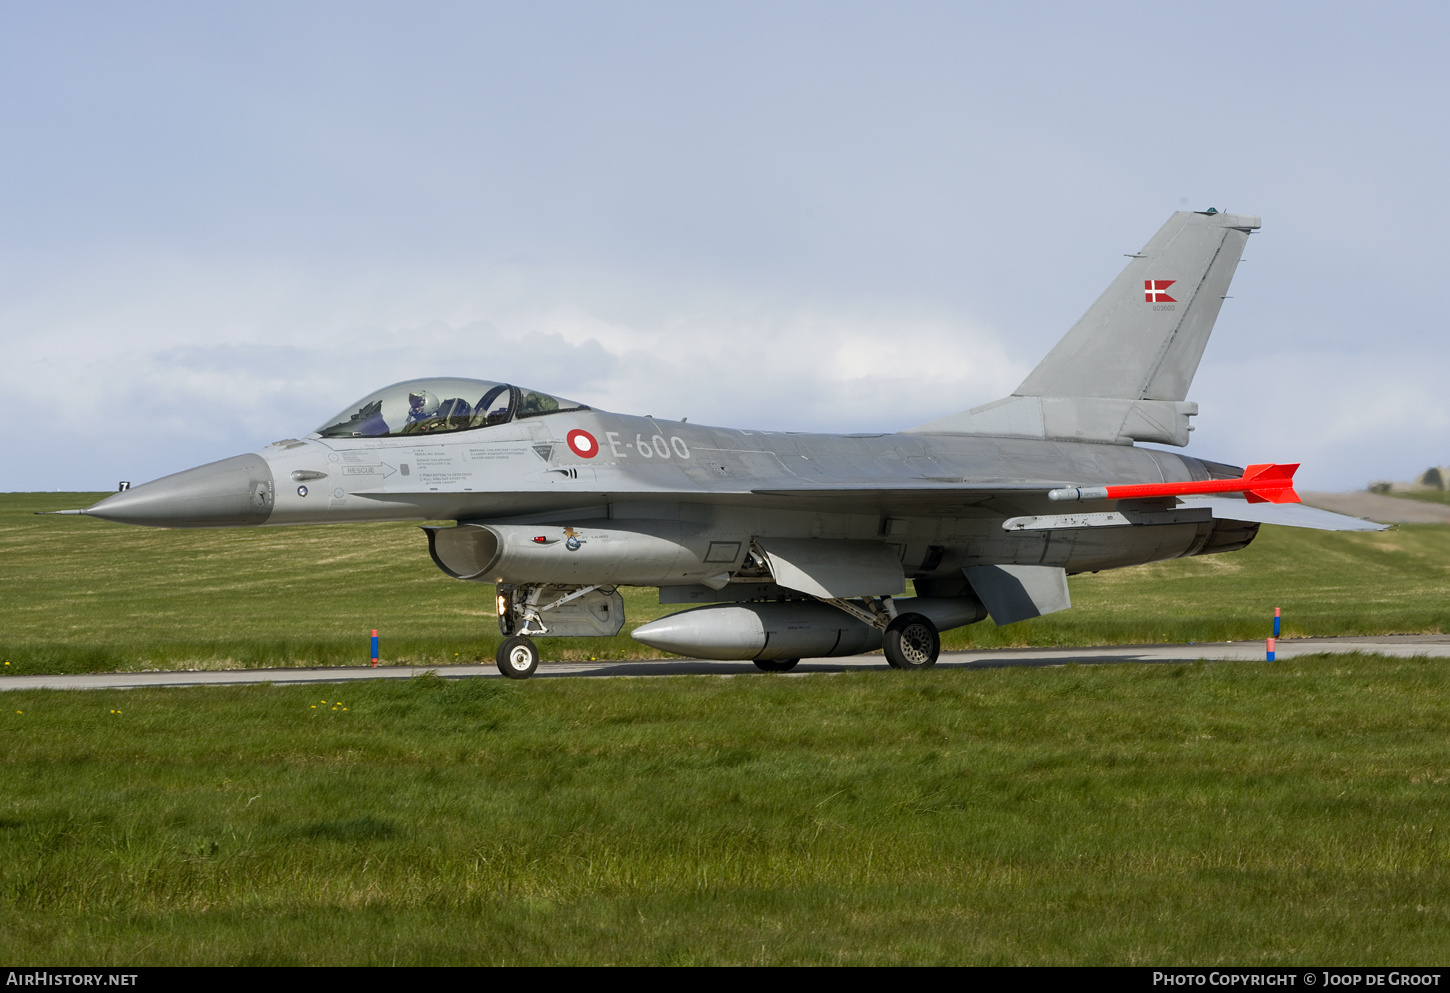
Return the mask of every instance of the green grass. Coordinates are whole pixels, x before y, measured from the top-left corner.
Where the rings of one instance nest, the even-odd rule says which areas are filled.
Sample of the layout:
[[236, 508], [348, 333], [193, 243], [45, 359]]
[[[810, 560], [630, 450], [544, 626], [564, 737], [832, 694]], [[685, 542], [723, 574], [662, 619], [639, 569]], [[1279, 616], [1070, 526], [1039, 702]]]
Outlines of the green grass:
[[[81, 517], [36, 517], [34, 511], [89, 505], [102, 494], [0, 494], [0, 660], [3, 673], [358, 664], [367, 660], [369, 630], [379, 628], [387, 662], [431, 665], [492, 660], [498, 641], [491, 586], [453, 581], [433, 567], [418, 529], [400, 524], [182, 531], [129, 527]], [[1269, 527], [1245, 550], [1072, 578], [1073, 610], [1000, 629], [989, 621], [944, 635], [945, 648], [1243, 640], [1265, 637], [1273, 606], [1284, 608], [1284, 636], [1444, 632], [1450, 619], [1450, 526], [1408, 525], [1382, 534], [1342, 534]], [[627, 630], [613, 639], [541, 639], [545, 659], [640, 658], [659, 654], [627, 638]], [[665, 613], [651, 589], [624, 591], [630, 627]]]
[[[4, 694], [0, 741], [0, 959], [105, 964], [801, 963], [1434, 964], [1450, 939], [1449, 670], [1439, 661], [1337, 656], [1278, 663], [872, 672], [790, 677], [444, 681], [435, 677], [337, 687], [250, 687]], [[430, 563], [418, 531], [403, 525], [167, 532], [30, 513], [91, 502], [90, 494], [0, 495], [0, 650], [5, 672], [360, 663], [376, 626], [388, 659], [431, 665], [491, 658], [497, 637], [489, 587], [447, 580]], [[948, 646], [1262, 638], [1273, 606], [1284, 607], [1286, 635], [1444, 631], [1450, 594], [1450, 527], [1409, 525], [1383, 535], [1345, 535], [1267, 528], [1247, 551], [1073, 578], [1074, 611], [999, 630], [987, 623], [947, 635]], [[548, 657], [642, 654], [631, 640], [545, 642]], [[664, 612], [648, 592], [626, 593], [634, 624]]]
[[1397, 491], [1388, 495], [1398, 498], [1405, 498], [1427, 502], [1440, 503], [1450, 503], [1450, 491], [1420, 490], [1412, 490], [1408, 491]]
[[[429, 559], [425, 536], [412, 524], [383, 524], [255, 529], [168, 530], [132, 527], [81, 517], [36, 517], [34, 511], [87, 506], [105, 494], [0, 494], [0, 648], [8, 672], [71, 672], [146, 669], [366, 664], [370, 629], [380, 629], [384, 656], [389, 662], [433, 665], [491, 660], [499, 641], [491, 586], [448, 579]], [[613, 639], [540, 639], [548, 658], [645, 657], [651, 652], [623, 634]], [[654, 591], [624, 590], [630, 620], [637, 624], [662, 612]]]
[[1450, 684], [1443, 661], [1334, 656], [1265, 663], [872, 672], [794, 677], [443, 681], [435, 677], [334, 688], [258, 687], [5, 694], [0, 723], [0, 960], [100, 964], [890, 964], [1438, 964], [1450, 942]]
[[944, 646], [974, 647], [1253, 640], [1270, 634], [1273, 607], [1283, 608], [1283, 637], [1440, 633], [1450, 630], [1450, 525], [1399, 525], [1389, 532], [1345, 534], [1265, 525], [1250, 547], [1236, 552], [1174, 560], [1070, 578], [1074, 609], [1000, 629], [988, 622], [943, 635]]

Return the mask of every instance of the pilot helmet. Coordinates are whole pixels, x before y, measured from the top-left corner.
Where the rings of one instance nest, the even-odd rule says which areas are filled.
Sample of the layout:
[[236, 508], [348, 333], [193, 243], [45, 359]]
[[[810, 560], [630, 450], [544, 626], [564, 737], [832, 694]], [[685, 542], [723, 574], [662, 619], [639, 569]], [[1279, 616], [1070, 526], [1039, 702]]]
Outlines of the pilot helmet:
[[432, 415], [437, 412], [439, 405], [438, 398], [424, 389], [408, 393], [410, 416], [417, 417]]

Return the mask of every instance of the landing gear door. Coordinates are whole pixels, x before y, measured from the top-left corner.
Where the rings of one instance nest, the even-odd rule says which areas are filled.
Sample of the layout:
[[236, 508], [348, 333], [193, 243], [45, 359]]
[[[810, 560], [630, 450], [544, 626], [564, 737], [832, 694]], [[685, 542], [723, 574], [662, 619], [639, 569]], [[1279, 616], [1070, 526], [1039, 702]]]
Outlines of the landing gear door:
[[577, 586], [553, 585], [522, 587], [507, 587], [500, 584], [498, 591], [501, 608], [499, 618], [501, 632], [506, 635], [525, 634], [552, 637], [608, 637], [618, 634], [626, 620], [622, 595], [616, 590], [606, 591], [597, 589], [569, 598], [581, 588]]

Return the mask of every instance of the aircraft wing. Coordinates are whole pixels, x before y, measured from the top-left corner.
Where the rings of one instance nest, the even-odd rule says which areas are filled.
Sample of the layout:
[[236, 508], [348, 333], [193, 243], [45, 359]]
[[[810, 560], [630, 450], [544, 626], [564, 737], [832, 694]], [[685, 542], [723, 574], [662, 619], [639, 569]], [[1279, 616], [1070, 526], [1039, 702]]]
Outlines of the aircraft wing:
[[1062, 483], [1055, 481], [985, 481], [966, 483], [959, 480], [943, 481], [923, 479], [895, 482], [888, 486], [842, 482], [824, 482], [806, 486], [759, 488], [750, 491], [751, 502], [760, 502], [780, 507], [802, 504], [842, 512], [929, 513], [982, 505], [1001, 499], [1013, 500], [1012, 506], [1024, 498], [1035, 504], [1045, 504], [1048, 491]]
[[923, 479], [894, 483], [886, 488], [879, 485], [847, 482], [823, 482], [807, 486], [752, 489], [753, 494], [776, 496], [814, 496], [826, 493], [859, 494], [934, 493], [954, 493], [984, 495], [1030, 492], [1045, 493], [1064, 484], [1054, 481], [976, 481], [969, 483], [958, 480]]
[[[1052, 503], [1108, 500], [1117, 501], [1120, 510], [1131, 511], [1135, 500], [1174, 497], [1183, 509], [1207, 509], [1214, 518], [1324, 530], [1369, 532], [1386, 530], [1388, 526], [1303, 505], [1291, 487], [1295, 466], [1265, 465], [1250, 466], [1241, 479], [1169, 483], [1073, 487], [1050, 481], [972, 481], [922, 479], [888, 487], [826, 482], [807, 487], [752, 490], [753, 495], [770, 498], [801, 498], [845, 508], [898, 508], [904, 512], [926, 505], [980, 505], [997, 498], [1044, 497]], [[1072, 528], [1082, 526], [1080, 515], [1066, 514], [1033, 519], [1032, 529]]]

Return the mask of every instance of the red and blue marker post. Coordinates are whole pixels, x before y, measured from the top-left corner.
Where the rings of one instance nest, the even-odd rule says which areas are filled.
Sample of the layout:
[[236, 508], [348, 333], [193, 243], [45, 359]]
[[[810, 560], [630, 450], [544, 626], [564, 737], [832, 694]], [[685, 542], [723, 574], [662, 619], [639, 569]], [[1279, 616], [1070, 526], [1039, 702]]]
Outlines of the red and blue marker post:
[[1275, 661], [1276, 655], [1275, 648], [1275, 644], [1281, 632], [1281, 609], [1277, 606], [1274, 610], [1273, 627], [1272, 625], [1273, 635], [1267, 639], [1266, 646], [1266, 660], [1270, 662]]
[[379, 643], [378, 630], [374, 628], [371, 632], [371, 661], [373, 667], [377, 667], [379, 660]]

